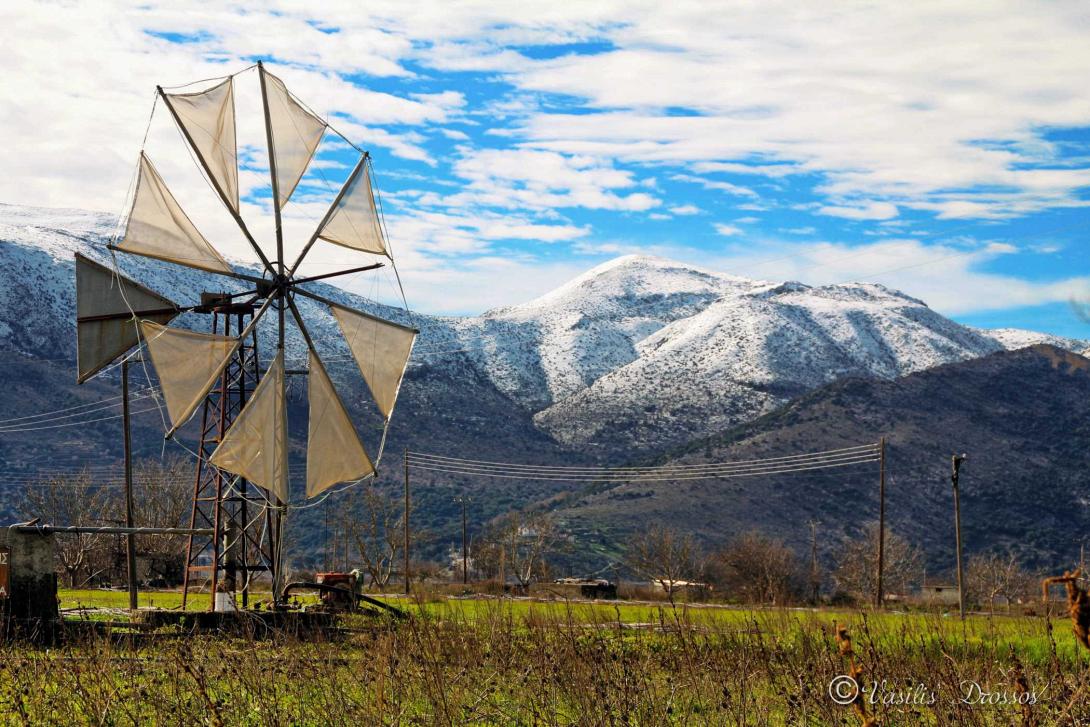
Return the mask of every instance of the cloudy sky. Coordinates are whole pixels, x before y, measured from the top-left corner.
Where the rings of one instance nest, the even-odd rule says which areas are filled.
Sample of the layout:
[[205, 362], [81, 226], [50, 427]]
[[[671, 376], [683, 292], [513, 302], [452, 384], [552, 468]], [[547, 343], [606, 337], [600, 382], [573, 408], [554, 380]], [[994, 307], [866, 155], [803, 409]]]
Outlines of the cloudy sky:
[[[1090, 299], [1090, 91], [1090, 6], [1079, 2], [745, 3], [683, 2], [292, 3], [6, 3], [0, 11], [3, 73], [0, 202], [121, 212], [146, 130], [146, 150], [195, 222], [228, 257], [250, 258], [231, 221], [199, 174], [161, 105], [148, 125], [155, 89], [238, 72], [261, 58], [300, 97], [373, 155], [393, 247], [412, 307], [429, 312], [470, 313], [529, 299], [600, 262], [627, 253], [654, 254], [749, 277], [823, 284], [859, 280], [900, 288], [961, 321], [983, 326], [1017, 326], [1087, 337], [1090, 331], [1070, 302]], [[245, 214], [260, 239], [272, 241], [256, 74], [251, 69], [236, 76]], [[354, 162], [351, 149], [330, 135], [286, 213], [290, 241], [305, 237]], [[391, 275], [353, 277], [350, 288], [392, 302], [396, 294]], [[340, 248], [315, 254], [310, 271], [330, 270], [345, 258]]]

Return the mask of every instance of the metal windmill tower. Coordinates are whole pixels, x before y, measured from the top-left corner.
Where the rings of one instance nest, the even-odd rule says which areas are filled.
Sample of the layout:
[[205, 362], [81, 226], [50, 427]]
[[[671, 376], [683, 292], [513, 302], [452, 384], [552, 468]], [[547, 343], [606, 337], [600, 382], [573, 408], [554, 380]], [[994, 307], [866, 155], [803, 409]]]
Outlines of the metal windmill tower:
[[[268, 255], [252, 234], [240, 213], [234, 91], [236, 74], [206, 82], [203, 91], [177, 93], [156, 89], [204, 174], [263, 266], [261, 276], [235, 271], [189, 219], [142, 149], [139, 158], [135, 189], [122, 234], [108, 249], [226, 276], [247, 284], [247, 290], [229, 295], [202, 293], [200, 303], [182, 307], [109, 269], [78, 260], [80, 381], [86, 380], [137, 344], [144, 346], [156, 372], [169, 419], [168, 440], [201, 409], [201, 426], [190, 528], [211, 528], [212, 538], [191, 538], [187, 549], [186, 592], [193, 586], [200, 559], [207, 557], [213, 591], [230, 595], [226, 608], [232, 608], [236, 569], [246, 573], [242, 590], [245, 605], [250, 571], [270, 570], [275, 597], [280, 597], [284, 519], [290, 507], [285, 342], [290, 318], [307, 346], [308, 421], [305, 494], [310, 499], [339, 483], [373, 478], [417, 330], [340, 305], [304, 287], [307, 282], [383, 267], [380, 261], [304, 278], [297, 271], [318, 240], [392, 260], [375, 201], [369, 155], [362, 151], [349, 177], [294, 261], [285, 258], [281, 216], [330, 126], [310, 110], [259, 62], [255, 65], [260, 86], [275, 221], [275, 252]], [[296, 300], [301, 295], [329, 308], [385, 422], [376, 458], [369, 456], [324, 366]], [[276, 349], [263, 372], [258, 358], [257, 326], [270, 311], [276, 318]], [[184, 310], [211, 315], [211, 332], [199, 332], [166, 325]]]

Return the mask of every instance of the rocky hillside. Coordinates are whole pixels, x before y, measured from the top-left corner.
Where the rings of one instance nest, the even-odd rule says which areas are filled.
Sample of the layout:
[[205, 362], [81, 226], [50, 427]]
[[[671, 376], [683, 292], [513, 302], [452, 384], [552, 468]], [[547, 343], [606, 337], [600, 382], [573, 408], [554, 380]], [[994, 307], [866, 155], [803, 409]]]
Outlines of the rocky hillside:
[[[964, 543], [967, 552], [1014, 550], [1029, 564], [1051, 568], [1074, 563], [1090, 523], [1090, 374], [1090, 360], [1055, 347], [1041, 345], [934, 368], [891, 381], [852, 378], [826, 385], [754, 421], [718, 435], [698, 440], [660, 461], [673, 464], [748, 460], [866, 444], [885, 436], [888, 444], [887, 516], [890, 528], [926, 549], [930, 573], [946, 572], [952, 567], [954, 535], [949, 471], [951, 453], [968, 453], [961, 480]], [[844, 538], [856, 536], [878, 513], [878, 467], [870, 463], [837, 469], [737, 479], [631, 484], [580, 494], [564, 513], [571, 529], [593, 533], [592, 539], [620, 542], [653, 520], [692, 530], [708, 542], [720, 542], [753, 527], [781, 536], [803, 553], [809, 548], [809, 521], [817, 521], [823, 551], [833, 553]]]

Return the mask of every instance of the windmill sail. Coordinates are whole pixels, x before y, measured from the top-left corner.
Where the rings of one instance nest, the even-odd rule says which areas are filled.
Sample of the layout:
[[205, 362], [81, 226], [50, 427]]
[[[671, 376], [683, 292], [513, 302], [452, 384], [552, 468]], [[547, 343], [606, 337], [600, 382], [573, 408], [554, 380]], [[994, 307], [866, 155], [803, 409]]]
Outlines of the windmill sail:
[[76, 253], [77, 367], [77, 383], [85, 382], [139, 342], [138, 332], [132, 318], [132, 314], [164, 325], [178, 315], [178, 306], [169, 299], [110, 269]]
[[115, 247], [120, 250], [212, 272], [232, 274], [230, 266], [195, 227], [178, 204], [146, 155], [141, 153], [138, 180], [132, 208], [127, 223], [124, 237]]
[[309, 410], [306, 493], [307, 497], [314, 497], [337, 483], [358, 480], [374, 473], [376, 469], [364, 448], [345, 408], [319, 358], [312, 351], [309, 358], [308, 390]]
[[173, 428], [178, 428], [188, 421], [209, 390], [216, 382], [240, 345], [239, 339], [171, 328], [141, 319], [139, 326], [157, 373]]
[[273, 171], [278, 206], [281, 210], [290, 198], [311, 160], [325, 131], [326, 123], [293, 99], [282, 80], [261, 68], [262, 89], [265, 98], [270, 148], [270, 161]]
[[284, 359], [282, 349], [261, 379], [252, 396], [238, 416], [210, 458], [210, 462], [220, 468], [243, 477], [274, 495], [283, 503], [288, 502], [288, 470]]
[[228, 78], [222, 82], [204, 91], [196, 93], [163, 93], [164, 100], [185, 132], [202, 164], [222, 194], [224, 201], [234, 212], [239, 213], [239, 199], [235, 111], [232, 78]]
[[358, 163], [317, 230], [313, 236], [338, 245], [367, 252], [389, 256], [381, 229], [365, 155]]
[[332, 311], [376, 403], [387, 420], [391, 416], [407, 363], [417, 332], [413, 329], [393, 323], [350, 309], [333, 306]]

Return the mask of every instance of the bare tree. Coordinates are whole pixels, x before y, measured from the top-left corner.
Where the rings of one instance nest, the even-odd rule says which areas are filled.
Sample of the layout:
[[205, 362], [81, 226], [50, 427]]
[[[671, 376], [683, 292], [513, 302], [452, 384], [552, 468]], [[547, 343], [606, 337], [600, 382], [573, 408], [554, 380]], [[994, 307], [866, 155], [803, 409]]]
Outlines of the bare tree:
[[768, 537], [756, 531], [750, 531], [734, 538], [712, 556], [712, 565], [715, 575], [726, 592], [746, 603], [761, 603], [784, 604], [797, 595], [800, 590], [800, 581], [794, 552], [780, 540]]
[[[145, 460], [137, 462], [134, 467], [134, 522], [137, 527], [179, 527], [186, 523], [192, 504], [192, 488], [193, 464], [178, 455], [161, 460]], [[185, 535], [139, 535], [136, 540], [137, 553], [145, 560], [145, 577], [160, 578], [173, 584], [180, 581], [184, 564]]]
[[357, 517], [344, 520], [344, 526], [349, 536], [356, 546], [358, 554], [370, 579], [370, 585], [375, 588], [384, 588], [389, 581], [400, 558], [404, 542], [403, 531], [403, 510], [393, 498], [382, 493], [372, 486], [357, 489], [345, 504], [346, 512], [350, 507]]
[[698, 581], [703, 576], [703, 564], [699, 550], [690, 534], [680, 534], [672, 528], [655, 525], [632, 541], [627, 550], [626, 559], [630, 568], [653, 583], [658, 584], [672, 601], [680, 583]]
[[[45, 523], [59, 525], [87, 525], [100, 526], [110, 522], [116, 514], [119, 502], [119, 490], [108, 485], [96, 483], [88, 472], [77, 475], [69, 475], [47, 478], [32, 484], [25, 490], [22, 511], [30, 518], [39, 518]], [[109, 537], [97, 534], [65, 534], [57, 539], [55, 551], [61, 568], [67, 578], [69, 587], [75, 587], [97, 575], [94, 562], [109, 562], [108, 554], [95, 552], [112, 549]]]
[[[833, 575], [838, 589], [861, 600], [873, 598], [876, 590], [878, 527], [876, 521], [867, 524], [861, 537], [846, 541], [843, 546]], [[907, 594], [921, 584], [924, 571], [924, 562], [921, 550], [887, 529], [884, 552], [884, 590], [888, 593]]]
[[1024, 571], [1016, 556], [1009, 552], [1005, 555], [993, 554], [980, 554], [972, 556], [967, 562], [965, 571], [966, 599], [970, 603], [982, 605], [987, 604], [992, 610], [998, 597], [1005, 599], [1008, 612], [1012, 602], [1033, 592], [1037, 579], [1031, 574]]
[[548, 557], [562, 545], [562, 535], [554, 517], [547, 513], [526, 511], [520, 512], [516, 511], [497, 518], [488, 525], [479, 540], [475, 552], [476, 561], [482, 569], [489, 573], [502, 576], [513, 575], [520, 586], [525, 588], [535, 581], [546, 577], [548, 570]]

